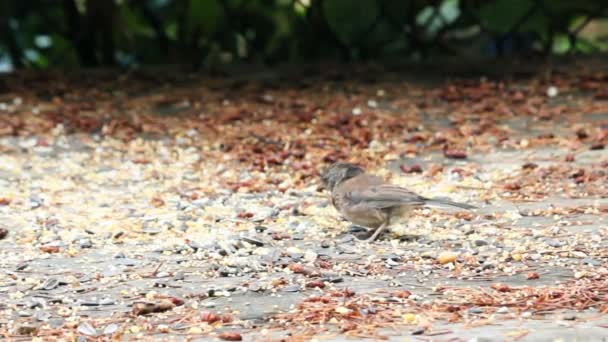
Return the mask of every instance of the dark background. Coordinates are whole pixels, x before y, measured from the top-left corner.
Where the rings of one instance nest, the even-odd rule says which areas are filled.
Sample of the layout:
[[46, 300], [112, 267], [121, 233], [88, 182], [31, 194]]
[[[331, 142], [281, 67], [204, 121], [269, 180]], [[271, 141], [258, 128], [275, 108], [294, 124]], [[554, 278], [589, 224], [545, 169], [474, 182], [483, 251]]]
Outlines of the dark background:
[[452, 56], [457, 58], [480, 57], [543, 56], [567, 54], [595, 54], [608, 51], [608, 1], [601, 0], [275, 0], [6, 0], [0, 2], [0, 69], [5, 71], [23, 68], [57, 68], [72, 69], [78, 67], [176, 65], [192, 71], [237, 63], [265, 65], [322, 61], [420, 61], [436, 56]]

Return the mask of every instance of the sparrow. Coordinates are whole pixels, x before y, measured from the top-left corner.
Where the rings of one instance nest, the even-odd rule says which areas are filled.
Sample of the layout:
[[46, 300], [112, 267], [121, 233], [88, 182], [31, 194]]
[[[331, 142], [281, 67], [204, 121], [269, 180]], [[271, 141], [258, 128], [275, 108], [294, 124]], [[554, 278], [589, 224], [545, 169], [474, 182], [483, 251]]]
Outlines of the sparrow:
[[407, 215], [412, 209], [423, 206], [454, 207], [469, 210], [477, 208], [474, 206], [445, 199], [423, 197], [402, 187], [386, 183], [381, 177], [366, 173], [364, 169], [354, 164], [341, 162], [337, 162], [321, 173], [321, 180], [325, 188], [330, 191], [330, 199], [332, 204], [342, 216], [353, 224], [370, 229], [371, 235], [366, 241], [371, 242], [375, 241], [381, 233], [387, 230], [392, 218]]

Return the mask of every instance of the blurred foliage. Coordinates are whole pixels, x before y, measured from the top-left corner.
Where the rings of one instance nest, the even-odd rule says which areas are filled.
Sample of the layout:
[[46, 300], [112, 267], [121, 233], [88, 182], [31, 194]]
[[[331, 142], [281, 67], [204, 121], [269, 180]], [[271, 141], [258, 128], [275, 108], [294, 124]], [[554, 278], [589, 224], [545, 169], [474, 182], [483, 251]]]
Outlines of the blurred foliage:
[[338, 59], [346, 61], [373, 59], [420, 59], [435, 55], [491, 56], [518, 54], [553, 54], [602, 52], [608, 50], [608, 1], [600, 0], [269, 0], [0, 0], [0, 65], [16, 68], [25, 67], [39, 68], [114, 65], [132, 66], [178, 64], [194, 69], [232, 62], [263, 63], [310, 61], [322, 59]]

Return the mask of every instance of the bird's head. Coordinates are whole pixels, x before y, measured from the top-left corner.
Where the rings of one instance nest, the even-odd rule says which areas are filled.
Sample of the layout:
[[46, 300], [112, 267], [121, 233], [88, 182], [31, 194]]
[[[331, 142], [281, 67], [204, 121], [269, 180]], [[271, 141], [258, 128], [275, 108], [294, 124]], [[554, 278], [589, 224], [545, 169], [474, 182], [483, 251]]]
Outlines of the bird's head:
[[333, 164], [328, 168], [322, 172], [321, 176], [321, 180], [325, 188], [331, 191], [339, 184], [347, 180], [356, 176], [365, 173], [364, 169], [356, 165], [349, 163], [338, 162]]

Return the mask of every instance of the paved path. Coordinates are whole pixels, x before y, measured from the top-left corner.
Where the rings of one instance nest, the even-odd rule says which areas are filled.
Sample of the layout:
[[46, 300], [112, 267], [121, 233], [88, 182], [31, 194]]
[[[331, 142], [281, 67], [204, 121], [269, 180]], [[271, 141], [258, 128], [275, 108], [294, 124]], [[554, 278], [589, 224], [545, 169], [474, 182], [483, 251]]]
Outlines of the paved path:
[[[484, 306], [463, 301], [471, 289], [481, 289], [493, 295], [492, 284], [506, 284], [515, 297], [519, 287], [554, 291], [561, 284], [572, 287], [598, 286], [597, 295], [605, 297], [608, 253], [607, 151], [584, 147], [577, 151], [558, 142], [571, 140], [573, 129], [567, 121], [548, 124], [523, 118], [498, 121], [520, 145], [475, 152], [463, 160], [446, 159], [441, 152], [431, 151], [385, 161], [373, 171], [389, 176], [392, 181], [427, 195], [440, 195], [477, 204], [481, 209], [471, 214], [420, 210], [407, 221], [394, 224], [392, 232], [373, 245], [364, 245], [348, 232], [349, 224], [339, 220], [314, 181], [281, 193], [279, 183], [263, 192], [233, 191], [222, 180], [238, 178], [244, 184], [256, 173], [227, 171], [220, 161], [201, 158], [201, 148], [187, 142], [206, 138], [191, 130], [183, 142], [179, 136], [128, 142], [86, 133], [57, 131], [51, 135], [0, 138], [0, 198], [7, 202], [0, 206], [0, 227], [8, 232], [0, 244], [0, 332], [12, 340], [27, 340], [30, 333], [44, 340], [69, 336], [122, 336], [126, 338], [192, 338], [199, 341], [218, 337], [222, 333], [240, 333], [245, 340], [294, 337], [336, 340], [385, 337], [389, 340], [484, 341], [516, 340], [527, 341], [605, 340], [608, 335], [608, 320], [599, 310], [606, 309], [606, 298], [593, 300], [590, 308], [577, 312], [574, 307], [541, 311], [497, 300]], [[353, 290], [361, 326], [370, 328], [367, 334], [346, 324], [355, 307], [341, 307], [333, 299], [317, 310], [329, 315], [323, 324], [311, 324], [320, 318], [297, 312], [310, 296], [321, 296]], [[138, 316], [132, 313], [136, 302], [161, 303], [168, 298], [178, 305], [165, 312]], [[578, 124], [590, 127], [605, 124], [607, 115], [577, 116]], [[451, 125], [432, 116], [421, 118], [428, 131]], [[553, 133], [558, 143], [534, 145], [536, 137]], [[422, 165], [423, 173], [403, 174], [403, 166]], [[449, 323], [445, 303], [454, 303], [453, 323]], [[455, 297], [441, 290], [453, 288]], [[432, 176], [428, 170], [440, 165]]]

